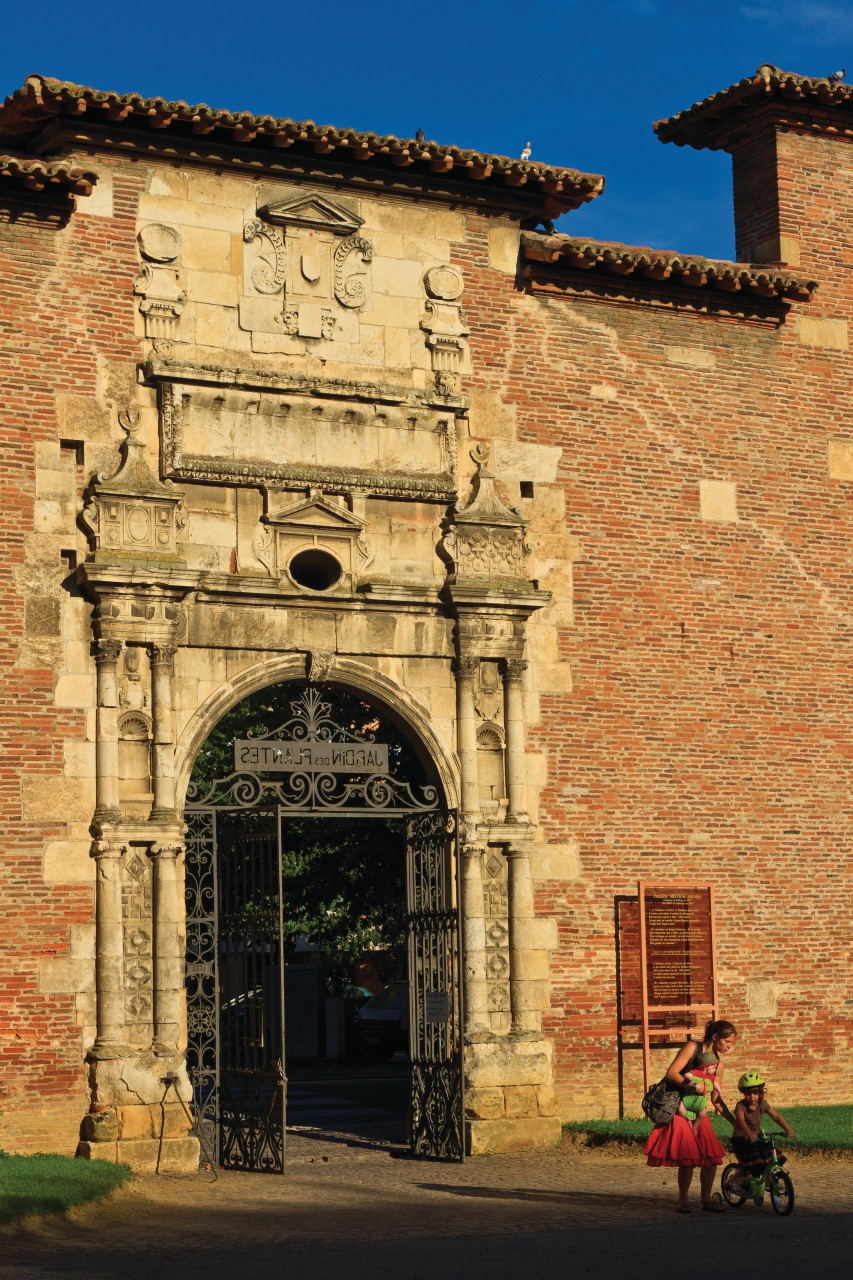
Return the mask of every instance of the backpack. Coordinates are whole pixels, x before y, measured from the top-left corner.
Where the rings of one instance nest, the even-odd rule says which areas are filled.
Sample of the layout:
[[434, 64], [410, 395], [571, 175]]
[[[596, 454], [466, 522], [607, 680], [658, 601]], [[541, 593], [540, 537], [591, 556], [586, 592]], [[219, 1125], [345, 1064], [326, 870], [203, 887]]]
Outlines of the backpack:
[[[683, 1090], [665, 1077], [649, 1088], [642, 1100], [642, 1111], [653, 1124], [666, 1126], [671, 1123], [682, 1097]], [[702, 1053], [702, 1045], [697, 1043], [690, 1061], [683, 1070], [693, 1070], [698, 1063]]]
[[671, 1123], [681, 1100], [681, 1094], [677, 1087], [665, 1077], [649, 1088], [642, 1100], [642, 1109], [647, 1118], [655, 1125], [667, 1125]]

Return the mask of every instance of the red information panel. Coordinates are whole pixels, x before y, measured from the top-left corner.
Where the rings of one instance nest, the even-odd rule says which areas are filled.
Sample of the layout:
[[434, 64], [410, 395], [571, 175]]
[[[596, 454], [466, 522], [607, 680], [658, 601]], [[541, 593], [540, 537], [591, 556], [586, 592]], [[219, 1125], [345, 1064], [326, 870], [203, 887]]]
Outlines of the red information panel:
[[705, 1006], [714, 1004], [713, 922], [710, 887], [664, 887], [644, 886], [641, 900], [644, 913], [646, 965], [646, 996], [650, 1016], [657, 1009], [687, 1009], [693, 1006]]

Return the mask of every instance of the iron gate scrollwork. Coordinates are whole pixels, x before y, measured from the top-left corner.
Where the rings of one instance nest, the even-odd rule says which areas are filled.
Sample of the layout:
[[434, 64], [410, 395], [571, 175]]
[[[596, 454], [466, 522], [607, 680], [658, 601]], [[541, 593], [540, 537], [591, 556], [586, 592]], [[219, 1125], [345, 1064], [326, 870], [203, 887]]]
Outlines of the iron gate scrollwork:
[[[455, 1160], [464, 1158], [462, 1060], [454, 815], [441, 808], [438, 790], [370, 770], [370, 760], [381, 759], [382, 746], [369, 751], [374, 739], [336, 724], [331, 715], [333, 696], [311, 686], [295, 689], [290, 718], [273, 732], [235, 743], [235, 757], [259, 761], [201, 788], [190, 785], [185, 812], [187, 825], [186, 868], [188, 1067], [193, 1084], [199, 1137], [223, 1167], [281, 1173], [285, 1166], [286, 1118], [283, 910], [281, 879], [281, 824], [288, 816], [407, 817], [407, 895], [412, 1081], [410, 1147], [414, 1155]], [[352, 751], [353, 772], [346, 772]]]
[[440, 811], [409, 819], [407, 826], [407, 896], [409, 931], [409, 961], [412, 1091], [410, 1146], [414, 1155], [461, 1161], [464, 1157], [462, 1052], [458, 909], [455, 890], [455, 816]]

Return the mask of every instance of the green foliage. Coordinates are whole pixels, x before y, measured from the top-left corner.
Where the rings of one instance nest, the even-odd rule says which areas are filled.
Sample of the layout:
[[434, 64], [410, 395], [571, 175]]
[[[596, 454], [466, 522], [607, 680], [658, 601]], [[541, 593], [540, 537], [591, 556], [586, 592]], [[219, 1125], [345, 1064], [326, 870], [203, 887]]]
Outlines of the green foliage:
[[0, 1224], [28, 1215], [53, 1212], [64, 1212], [77, 1205], [106, 1196], [131, 1177], [130, 1168], [102, 1161], [85, 1161], [57, 1155], [16, 1156], [0, 1152]]
[[[780, 1105], [780, 1109], [796, 1134], [794, 1140], [781, 1135], [780, 1142], [782, 1149], [853, 1150], [853, 1105], [784, 1107]], [[620, 1119], [575, 1121], [564, 1124], [563, 1128], [568, 1132], [587, 1134], [600, 1140], [644, 1142], [652, 1127], [647, 1118], [627, 1118]], [[731, 1127], [722, 1117], [712, 1116], [711, 1122], [720, 1140], [726, 1145], [731, 1136]], [[768, 1121], [764, 1126], [769, 1133], [777, 1127]]]
[[[405, 822], [381, 818], [290, 817], [282, 822], [282, 931], [288, 960], [293, 957], [298, 939], [307, 939], [326, 954], [329, 994], [341, 994], [351, 985], [357, 961], [364, 952], [382, 953], [387, 980], [405, 972]], [[220, 904], [220, 933], [223, 938], [248, 945], [278, 936], [279, 908], [275, 856], [276, 840], [275, 813], [269, 810], [249, 809], [217, 816], [217, 835], [223, 889]], [[307, 686], [300, 682], [266, 688], [239, 703], [222, 719], [199, 752], [192, 777], [202, 796], [217, 778], [233, 773], [233, 741], [272, 733], [293, 717], [292, 705]], [[329, 686], [319, 686], [332, 720], [350, 733], [389, 745], [389, 775], [419, 788], [428, 779], [413, 748], [390, 717], [367, 702]], [[240, 887], [254, 878], [262, 884], [246, 897]]]

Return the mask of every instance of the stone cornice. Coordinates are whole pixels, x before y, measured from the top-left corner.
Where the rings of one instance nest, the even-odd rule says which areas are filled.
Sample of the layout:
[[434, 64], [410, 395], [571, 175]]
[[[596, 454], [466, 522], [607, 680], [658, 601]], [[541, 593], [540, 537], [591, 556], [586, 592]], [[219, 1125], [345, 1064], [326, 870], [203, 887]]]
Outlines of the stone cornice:
[[418, 174], [426, 187], [444, 174], [463, 185], [493, 192], [496, 204], [503, 203], [502, 191], [524, 196], [525, 201], [551, 219], [598, 196], [605, 186], [603, 176], [426, 141], [420, 141], [246, 112], [235, 112], [140, 95], [108, 92], [32, 74], [21, 88], [10, 95], [0, 109], [0, 139], [13, 139], [17, 145], [32, 146], [45, 126], [60, 120], [73, 125], [85, 120], [131, 132], [204, 140], [259, 152], [305, 154], [320, 158], [327, 156], [376, 171]]
[[810, 77], [784, 71], [765, 63], [754, 74], [668, 118], [655, 122], [653, 127], [659, 140], [701, 149], [730, 150], [743, 135], [754, 131], [758, 115], [779, 125], [830, 133], [834, 136], [853, 135], [853, 85], [833, 82], [825, 77]]

